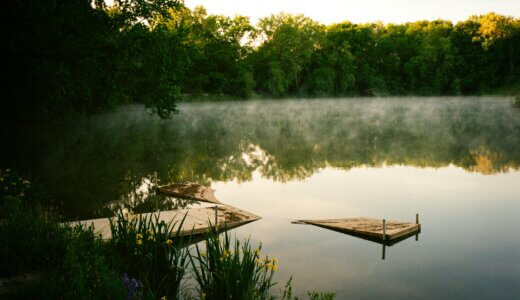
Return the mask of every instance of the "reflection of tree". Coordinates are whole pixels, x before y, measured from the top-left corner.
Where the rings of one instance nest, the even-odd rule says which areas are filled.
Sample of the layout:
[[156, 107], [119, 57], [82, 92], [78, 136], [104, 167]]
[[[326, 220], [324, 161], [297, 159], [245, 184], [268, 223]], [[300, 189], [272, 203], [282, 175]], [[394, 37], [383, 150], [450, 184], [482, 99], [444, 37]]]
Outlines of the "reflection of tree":
[[[90, 214], [100, 207], [107, 207], [108, 202], [116, 200], [122, 203], [153, 177], [155, 171], [162, 183], [190, 181], [208, 185], [213, 181], [250, 181], [255, 170], [265, 177], [281, 182], [306, 178], [322, 168], [329, 167], [347, 170], [358, 166], [405, 165], [421, 167], [441, 167], [453, 164], [468, 171], [489, 174], [518, 169], [520, 158], [520, 118], [507, 102], [490, 99], [461, 99], [453, 100], [432, 98], [419, 100], [393, 99], [389, 100], [271, 101], [191, 104], [181, 107], [181, 113], [172, 120], [162, 121], [141, 112], [141, 107], [131, 107], [116, 113], [99, 116], [60, 133], [61, 139], [49, 139], [55, 142], [46, 144], [39, 159], [40, 163], [34, 171], [56, 200], [64, 203], [70, 216]], [[133, 206], [145, 209], [155, 203], [153, 197], [146, 198]]]

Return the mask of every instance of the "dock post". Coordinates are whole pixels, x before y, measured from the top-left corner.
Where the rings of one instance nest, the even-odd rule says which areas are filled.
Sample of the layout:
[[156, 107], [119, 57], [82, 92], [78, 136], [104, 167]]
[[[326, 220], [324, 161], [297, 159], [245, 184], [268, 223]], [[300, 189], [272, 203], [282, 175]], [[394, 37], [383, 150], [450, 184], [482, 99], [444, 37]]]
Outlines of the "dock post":
[[217, 231], [218, 221], [218, 206], [215, 206], [215, 228]]
[[[419, 225], [419, 215], [417, 212], [416, 217], [416, 224]], [[415, 241], [418, 241], [418, 236], [419, 236], [418, 232], [415, 236]]]
[[154, 174], [154, 180], [155, 186], [153, 188], [155, 191], [155, 200], [156, 212], [159, 211], [158, 202], [157, 194], [158, 184], [157, 171], [155, 171]]
[[383, 242], [382, 251], [382, 260], [385, 260], [385, 250], [386, 246]]
[[387, 240], [386, 239], [386, 221], [387, 220], [383, 219], [383, 241]]

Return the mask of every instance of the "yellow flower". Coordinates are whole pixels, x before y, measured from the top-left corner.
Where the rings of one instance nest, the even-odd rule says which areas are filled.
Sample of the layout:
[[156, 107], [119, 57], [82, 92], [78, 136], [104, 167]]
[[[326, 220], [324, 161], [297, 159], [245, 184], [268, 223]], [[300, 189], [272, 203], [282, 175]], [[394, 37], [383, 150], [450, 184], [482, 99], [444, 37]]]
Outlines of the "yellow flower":
[[155, 241], [154, 237], [151, 235], [148, 237], [148, 240], [152, 240]]
[[167, 298], [168, 297], [164, 296], [159, 299], [163, 300], [167, 300]]
[[136, 235], [136, 239], [142, 239], [143, 237], [143, 235], [139, 233], [137, 234]]
[[131, 222], [137, 217], [133, 214], [128, 212], [126, 212], [124, 216], [124, 218], [128, 220], [130, 222]]
[[273, 258], [272, 261], [274, 263], [278, 262], [278, 259], [277, 258]]
[[141, 239], [139, 239], [136, 241], [137, 245], [141, 245], [143, 243]]
[[152, 235], [153, 233], [154, 232], [150, 229], [148, 229], [147, 232], [147, 234]]
[[201, 294], [201, 300], [205, 300], [206, 296], [206, 295], [203, 291]]
[[207, 256], [206, 252], [202, 252], [200, 255], [203, 257], [206, 257]]
[[170, 239], [169, 239], [165, 242], [169, 245], [172, 245], [173, 243], [174, 242]]
[[276, 271], [278, 268], [278, 266], [277, 265], [273, 265], [272, 268], [272, 270]]
[[228, 257], [230, 253], [229, 251], [225, 250], [224, 249], [222, 256], [224, 259]]
[[255, 254], [258, 255], [260, 254], [260, 249], [256, 249], [258, 250], [255, 250]]

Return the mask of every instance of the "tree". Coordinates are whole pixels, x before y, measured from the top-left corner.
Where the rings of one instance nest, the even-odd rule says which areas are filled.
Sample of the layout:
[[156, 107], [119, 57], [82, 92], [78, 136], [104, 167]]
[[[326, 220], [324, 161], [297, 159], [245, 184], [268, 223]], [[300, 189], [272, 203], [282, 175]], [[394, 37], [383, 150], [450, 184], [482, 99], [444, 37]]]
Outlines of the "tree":
[[503, 47], [507, 48], [509, 52], [509, 76], [513, 77], [514, 73], [514, 61], [515, 39], [518, 40], [518, 36], [520, 33], [520, 24], [518, 20], [514, 20], [513, 18], [495, 14], [496, 13], [491, 13], [477, 17], [472, 17], [480, 23], [480, 27], [478, 31], [478, 35], [473, 38], [480, 42], [485, 49], [488, 49], [493, 46], [503, 46], [498, 44], [504, 44]]
[[300, 89], [304, 72], [309, 66], [314, 52], [319, 46], [323, 38], [323, 27], [312, 20], [302, 15], [291, 15], [282, 13], [277, 15], [273, 15], [267, 18], [260, 19], [258, 24], [260, 35], [264, 40], [263, 44], [257, 50], [255, 62], [255, 70], [256, 80], [265, 91], [277, 96], [282, 96], [291, 91], [297, 93]]

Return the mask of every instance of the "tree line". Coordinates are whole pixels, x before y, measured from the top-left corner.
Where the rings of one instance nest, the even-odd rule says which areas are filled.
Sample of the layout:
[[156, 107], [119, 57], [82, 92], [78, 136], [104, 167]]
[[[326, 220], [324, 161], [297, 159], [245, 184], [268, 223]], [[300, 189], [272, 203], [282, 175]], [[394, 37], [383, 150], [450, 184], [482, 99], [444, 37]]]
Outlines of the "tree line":
[[390, 24], [377, 23], [355, 24], [347, 21], [326, 26], [305, 16], [281, 13], [260, 19], [255, 27], [245, 16], [230, 17], [219, 15], [209, 15], [202, 6], [192, 10], [184, 6], [181, 0], [117, 0], [109, 7], [101, 0], [7, 0], [0, 11], [1, 36], [0, 53], [3, 97], [1, 103], [4, 120], [28, 121], [99, 112], [127, 103], [144, 103], [148, 109], [164, 118], [175, 112], [177, 99], [198, 95], [223, 95], [241, 98], [256, 96], [275, 97], [300, 96], [403, 95], [473, 95], [494, 93], [505, 86], [519, 86], [520, 19], [491, 13], [472, 17], [456, 24], [443, 20]]

